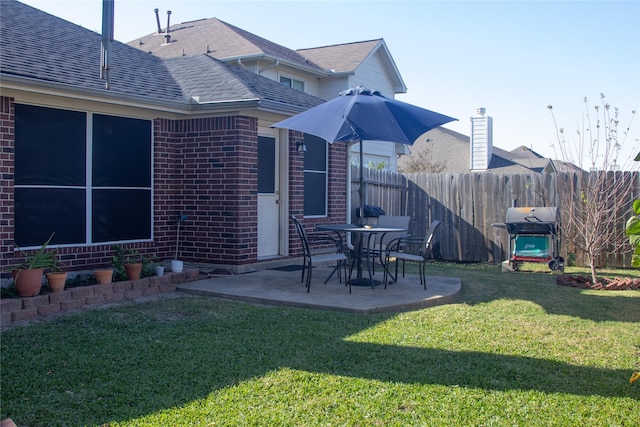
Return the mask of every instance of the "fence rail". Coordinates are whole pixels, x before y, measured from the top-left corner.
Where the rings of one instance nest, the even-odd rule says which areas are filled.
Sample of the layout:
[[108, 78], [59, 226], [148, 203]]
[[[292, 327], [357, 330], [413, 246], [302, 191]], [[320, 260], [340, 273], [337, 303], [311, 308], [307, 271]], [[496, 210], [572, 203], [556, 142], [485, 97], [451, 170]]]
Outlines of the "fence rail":
[[[438, 234], [437, 255], [442, 259], [451, 261], [500, 263], [509, 257], [509, 236], [506, 230], [492, 225], [504, 223], [507, 208], [514, 206], [560, 207], [562, 194], [568, 189], [569, 174], [562, 173], [550, 174], [511, 175], [487, 173], [441, 174], [421, 173], [403, 174], [365, 169], [363, 171], [367, 204], [381, 206], [387, 215], [409, 215], [412, 219], [409, 231], [415, 235], [422, 235], [432, 220], [437, 219], [442, 222]], [[629, 267], [632, 254], [627, 249], [626, 253], [606, 253], [598, 259], [599, 266], [618, 267]], [[561, 254], [565, 259], [574, 258], [582, 266], [586, 259], [579, 249], [572, 247], [567, 238], [561, 237]], [[352, 213], [359, 205], [359, 169], [352, 165]], [[634, 197], [638, 198], [640, 194], [640, 175], [636, 172], [616, 172], [635, 181]], [[623, 233], [625, 220], [631, 213], [628, 209], [628, 214], [622, 215], [614, 226]]]

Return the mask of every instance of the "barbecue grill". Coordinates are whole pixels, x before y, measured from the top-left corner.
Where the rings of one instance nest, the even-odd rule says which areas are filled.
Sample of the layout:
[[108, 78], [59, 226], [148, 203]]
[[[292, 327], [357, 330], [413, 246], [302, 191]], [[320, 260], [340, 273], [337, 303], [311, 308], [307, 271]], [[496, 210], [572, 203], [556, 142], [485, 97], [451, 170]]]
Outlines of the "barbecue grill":
[[564, 259], [559, 255], [560, 247], [559, 234], [560, 218], [558, 208], [554, 207], [520, 207], [518, 208], [508, 208], [504, 225], [510, 235], [509, 264], [513, 270], [518, 270], [518, 263], [527, 262], [546, 263], [551, 270], [564, 270]]

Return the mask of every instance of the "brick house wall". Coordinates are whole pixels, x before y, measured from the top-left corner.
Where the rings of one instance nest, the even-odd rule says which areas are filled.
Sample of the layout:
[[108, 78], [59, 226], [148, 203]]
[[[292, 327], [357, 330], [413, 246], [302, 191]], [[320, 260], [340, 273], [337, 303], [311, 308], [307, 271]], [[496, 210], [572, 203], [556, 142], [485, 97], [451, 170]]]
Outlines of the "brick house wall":
[[[323, 218], [304, 218], [304, 154], [296, 152], [296, 142], [304, 142], [304, 134], [299, 132], [291, 131], [290, 135], [289, 152], [292, 153], [290, 160], [289, 181], [289, 193], [290, 199], [289, 216], [294, 215], [300, 220], [305, 228], [306, 233], [314, 233], [316, 224], [329, 223], [345, 223], [347, 214], [347, 185], [348, 181], [347, 172], [348, 168], [347, 164], [348, 156], [347, 144], [341, 142], [328, 145], [328, 216]], [[290, 255], [295, 256], [301, 254], [302, 247], [293, 224], [289, 220], [289, 239]]]
[[160, 126], [161, 132], [172, 127], [171, 136], [175, 149], [174, 185], [170, 192], [173, 202], [166, 218], [175, 243], [176, 219], [182, 214], [188, 216], [180, 231], [180, 257], [185, 260], [219, 264], [240, 265], [254, 262], [257, 257], [257, 161], [258, 134], [257, 117], [233, 116], [172, 121], [163, 120]]
[[0, 97], [0, 252], [3, 256], [0, 260], [0, 271], [4, 272], [9, 264], [8, 254], [13, 252], [13, 231], [14, 227], [13, 220], [14, 198], [13, 186], [14, 166], [14, 142], [15, 138], [14, 133], [15, 111], [13, 99], [5, 97]]
[[[186, 215], [188, 219], [181, 224], [179, 257], [188, 262], [238, 266], [257, 263], [257, 186], [258, 118], [249, 116], [229, 116], [178, 120], [154, 119], [153, 162], [154, 197], [153, 201], [154, 241], [128, 244], [123, 246], [135, 248], [144, 255], [155, 256], [160, 260], [171, 259], [175, 256], [177, 224], [180, 215]], [[6, 268], [22, 261], [14, 252], [13, 242], [14, 218], [14, 182], [15, 106], [13, 98], [0, 97], [0, 267], [4, 280], [10, 276]], [[346, 144], [337, 143], [329, 146], [328, 218], [308, 218], [303, 221], [309, 232], [313, 232], [316, 223], [345, 221], [346, 213], [347, 159]], [[109, 265], [112, 254], [109, 244], [103, 245], [57, 248], [63, 268], [69, 271], [88, 270]], [[304, 205], [304, 154], [295, 151], [296, 141], [302, 141], [303, 134], [291, 131], [288, 151], [290, 156], [289, 181], [289, 214], [302, 218]], [[301, 247], [291, 221], [287, 221], [289, 228], [290, 257], [299, 256]]]

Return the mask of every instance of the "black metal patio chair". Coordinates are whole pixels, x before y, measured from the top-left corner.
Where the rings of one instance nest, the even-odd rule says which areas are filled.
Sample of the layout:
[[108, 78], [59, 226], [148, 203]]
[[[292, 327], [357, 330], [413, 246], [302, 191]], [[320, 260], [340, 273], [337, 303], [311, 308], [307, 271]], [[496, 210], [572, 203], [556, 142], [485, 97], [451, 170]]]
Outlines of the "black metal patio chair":
[[[316, 234], [308, 237], [302, 225], [296, 217], [292, 215], [291, 217], [301, 241], [303, 249], [303, 264], [301, 281], [305, 281], [305, 272], [307, 273], [306, 282], [307, 293], [309, 292], [311, 283], [313, 265], [335, 263], [334, 269], [324, 282], [326, 284], [336, 271], [341, 284], [342, 282], [343, 273], [340, 269], [344, 270], [345, 285], [349, 285], [349, 291], [351, 294], [351, 288], [349, 279], [347, 275], [347, 267], [349, 263], [348, 249], [340, 237], [335, 237], [328, 234]], [[310, 241], [321, 246], [328, 247], [328, 252], [316, 252], [311, 249], [310, 245]]]
[[[428, 229], [425, 236], [421, 238], [409, 237], [401, 237], [389, 242], [385, 257], [384, 268], [384, 284], [386, 289], [388, 281], [388, 277], [391, 276], [393, 282], [396, 282], [398, 277], [398, 260], [403, 262], [402, 272], [403, 278], [405, 274], [405, 261], [417, 262], [419, 267], [420, 282], [426, 291], [426, 261], [430, 258], [433, 248], [435, 232], [440, 224], [440, 220], [433, 220]], [[390, 262], [395, 262], [395, 274], [391, 272]]]

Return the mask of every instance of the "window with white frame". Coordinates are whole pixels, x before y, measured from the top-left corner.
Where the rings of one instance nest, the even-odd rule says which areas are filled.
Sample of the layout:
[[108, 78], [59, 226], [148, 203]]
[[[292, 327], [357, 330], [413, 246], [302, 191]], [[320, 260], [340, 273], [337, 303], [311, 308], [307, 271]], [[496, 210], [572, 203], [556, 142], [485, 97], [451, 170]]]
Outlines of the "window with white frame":
[[14, 241], [21, 247], [39, 246], [55, 231], [52, 244], [88, 244], [152, 239], [152, 121], [20, 104], [15, 105], [15, 165], [14, 172], [15, 216]]
[[327, 216], [327, 205], [328, 193], [327, 185], [328, 181], [327, 166], [328, 162], [327, 149], [328, 143], [323, 139], [309, 134], [305, 134], [304, 141], [306, 148], [304, 155], [304, 216]]
[[304, 91], [304, 82], [302, 81], [291, 78], [280, 76], [280, 83], [281, 83], [291, 88], [296, 89], [300, 91]]

